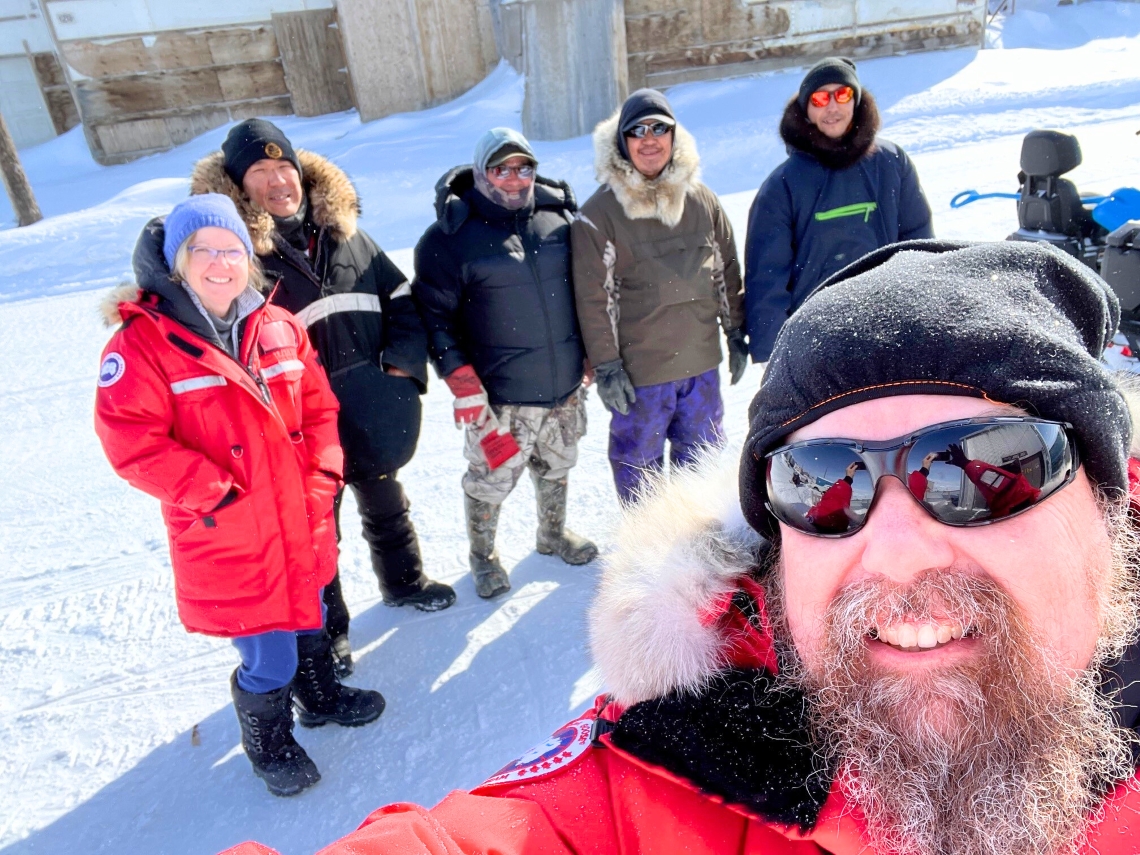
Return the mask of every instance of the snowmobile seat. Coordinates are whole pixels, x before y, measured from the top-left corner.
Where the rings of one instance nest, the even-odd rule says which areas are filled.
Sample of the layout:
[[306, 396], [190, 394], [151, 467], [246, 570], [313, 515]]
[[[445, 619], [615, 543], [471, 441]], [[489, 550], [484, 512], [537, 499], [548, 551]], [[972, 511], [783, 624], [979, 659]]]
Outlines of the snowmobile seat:
[[1140, 221], [1131, 221], [1124, 224], [1109, 234], [1101, 269], [1102, 277], [1119, 299], [1122, 311], [1134, 321], [1140, 313]]
[[1023, 141], [1020, 162], [1020, 198], [1018, 202], [1019, 225], [1023, 229], [1046, 232], [1073, 237], [1089, 236], [1094, 225], [1073, 182], [1061, 176], [1082, 163], [1080, 147], [1076, 137], [1059, 131], [1038, 130], [1028, 133]]

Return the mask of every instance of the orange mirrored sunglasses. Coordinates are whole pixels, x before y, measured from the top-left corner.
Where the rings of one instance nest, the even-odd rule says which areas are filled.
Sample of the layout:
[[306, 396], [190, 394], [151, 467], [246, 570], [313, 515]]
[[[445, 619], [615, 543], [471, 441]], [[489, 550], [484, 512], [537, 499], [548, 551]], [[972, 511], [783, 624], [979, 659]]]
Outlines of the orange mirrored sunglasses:
[[811, 103], [818, 108], [825, 108], [833, 97], [837, 104], [845, 104], [851, 101], [854, 96], [854, 89], [850, 86], [843, 86], [831, 92], [824, 90], [818, 90], [812, 93], [810, 97]]

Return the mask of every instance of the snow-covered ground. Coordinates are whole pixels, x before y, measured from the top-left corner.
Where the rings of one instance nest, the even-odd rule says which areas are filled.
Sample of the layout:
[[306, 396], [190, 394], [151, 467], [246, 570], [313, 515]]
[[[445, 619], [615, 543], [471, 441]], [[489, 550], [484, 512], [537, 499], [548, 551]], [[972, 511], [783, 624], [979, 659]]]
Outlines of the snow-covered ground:
[[[165, 154], [109, 169], [92, 163], [79, 130], [21, 154], [47, 219], [31, 228], [0, 230], [0, 427], [6, 462], [0, 475], [0, 768], [0, 846], [8, 853], [207, 853], [255, 837], [291, 855], [310, 851], [352, 829], [373, 807], [398, 799], [432, 804], [453, 787], [474, 786], [581, 709], [600, 688], [589, 667], [583, 626], [597, 568], [571, 568], [533, 553], [533, 492], [525, 479], [504, 508], [500, 546], [515, 588], [505, 600], [480, 602], [467, 576], [459, 484], [463, 464], [445, 387], [436, 382], [427, 398], [420, 452], [403, 474], [430, 574], [457, 585], [460, 601], [450, 611], [430, 616], [381, 606], [349, 499], [341, 565], [359, 663], [353, 684], [382, 689], [390, 704], [379, 724], [356, 730], [326, 728], [298, 735], [325, 775], [321, 785], [293, 800], [274, 799], [251, 773], [240, 748], [226, 682], [237, 656], [227, 642], [185, 634], [175, 615], [166, 543], [156, 504], [112, 475], [90, 428], [95, 374], [106, 337], [95, 307], [108, 288], [128, 276], [131, 248], [143, 223], [184, 197], [191, 163], [220, 144], [223, 128]], [[941, 236], [999, 240], [1017, 227], [1013, 202], [988, 200], [951, 212], [948, 199], [962, 189], [1014, 191], [1021, 136], [1035, 127], [1058, 127], [1079, 135], [1086, 162], [1071, 175], [1083, 191], [1140, 185], [1140, 4], [1105, 1], [1055, 8], [1050, 0], [1020, 0], [1016, 14], [994, 24], [988, 50], [960, 50], [863, 62], [860, 74], [884, 113], [884, 133], [915, 159]], [[477, 88], [446, 106], [362, 125], [354, 113], [279, 122], [296, 144], [329, 155], [356, 180], [365, 202], [362, 224], [407, 270], [413, 243], [432, 219], [433, 183], [450, 165], [469, 160], [476, 136], [492, 125], [519, 126], [523, 81], [503, 66]], [[700, 145], [706, 182], [722, 195], [741, 238], [754, 189], [785, 155], [774, 128], [802, 72], [678, 86], [668, 94]], [[618, 512], [605, 455], [606, 415], [595, 397], [590, 402], [591, 427], [572, 478], [570, 518], [575, 529], [608, 545]], [[545, 174], [570, 180], [582, 199], [594, 190], [590, 140], [536, 144]], [[727, 430], [738, 443], [759, 372], [751, 367], [743, 382], [727, 392]], [[13, 224], [5, 199], [0, 201], [0, 223]]]

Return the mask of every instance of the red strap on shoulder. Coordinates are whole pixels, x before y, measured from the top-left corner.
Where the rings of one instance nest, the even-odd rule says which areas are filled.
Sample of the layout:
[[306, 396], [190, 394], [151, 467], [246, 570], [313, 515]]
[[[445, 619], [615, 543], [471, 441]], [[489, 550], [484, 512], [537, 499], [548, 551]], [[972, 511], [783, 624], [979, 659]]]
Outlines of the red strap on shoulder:
[[1134, 514], [1140, 515], [1140, 460], [1131, 456], [1128, 460], [1128, 484], [1129, 496], [1131, 508]]

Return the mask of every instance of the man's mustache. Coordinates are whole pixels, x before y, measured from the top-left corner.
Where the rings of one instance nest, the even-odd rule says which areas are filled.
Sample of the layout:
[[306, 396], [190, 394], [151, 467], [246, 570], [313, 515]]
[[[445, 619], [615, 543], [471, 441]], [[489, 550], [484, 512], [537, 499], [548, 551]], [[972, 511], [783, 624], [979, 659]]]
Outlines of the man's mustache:
[[865, 579], [842, 588], [827, 609], [827, 646], [834, 652], [862, 655], [867, 638], [876, 639], [883, 629], [903, 624], [959, 627], [961, 635], [969, 635], [991, 644], [1026, 630], [1019, 610], [1002, 586], [986, 574], [973, 569], [949, 567], [927, 570], [906, 584], [884, 578]]

